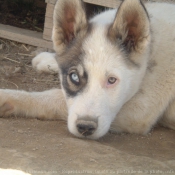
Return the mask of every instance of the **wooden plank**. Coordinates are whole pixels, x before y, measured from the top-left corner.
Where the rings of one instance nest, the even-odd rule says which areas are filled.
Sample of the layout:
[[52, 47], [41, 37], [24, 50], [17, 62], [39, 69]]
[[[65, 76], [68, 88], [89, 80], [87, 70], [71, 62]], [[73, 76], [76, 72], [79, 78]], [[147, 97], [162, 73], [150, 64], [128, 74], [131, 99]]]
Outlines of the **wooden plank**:
[[47, 23], [51, 23], [49, 24], [53, 25], [53, 17], [50, 18], [46, 16], [45, 18], [45, 22]]
[[121, 3], [121, 1], [119, 0], [84, 0], [84, 2], [93, 4], [107, 7], [112, 8], [117, 8]]
[[23, 29], [22, 29], [15, 27], [7, 25], [0, 24], [0, 37], [15, 41], [22, 43], [23, 43], [35, 46], [46, 48], [53, 49], [53, 45], [51, 41], [47, 41], [42, 39], [42, 33], [29, 30]]
[[58, 0], [45, 0], [46, 3], [55, 4], [56, 4], [56, 1]]
[[44, 35], [43, 34], [43, 39], [50, 41], [52, 40], [52, 36]]
[[43, 34], [44, 35], [52, 36], [52, 29], [48, 28], [45, 28]]
[[46, 12], [45, 17], [53, 18], [53, 12]]
[[44, 27], [45, 28], [51, 29], [52, 31], [53, 23], [49, 23], [45, 22]]
[[54, 6], [56, 5], [48, 3], [47, 5], [45, 19], [44, 30], [43, 35], [43, 39], [51, 41], [52, 33], [53, 22], [53, 18]]
[[[118, 6], [119, 4], [120, 6], [120, 3], [124, 0], [83, 0], [84, 2], [93, 4], [100, 5], [108, 7], [115, 8], [116, 4]], [[54, 4], [55, 5], [57, 0], [45, 0], [46, 3]], [[163, 2], [160, 0], [154, 0], [153, 3], [154, 1], [157, 2]], [[143, 0], [143, 2], [147, 2], [150, 0]]]
[[[121, 0], [84, 0], [84, 2], [94, 4], [103, 6], [113, 8], [115, 8], [119, 6], [121, 2]], [[46, 0], [46, 3], [55, 4], [57, 0]]]
[[46, 15], [45, 16], [49, 17], [53, 17], [54, 7], [56, 5], [48, 3], [47, 6], [46, 11]]
[[52, 4], [48, 3], [47, 6], [48, 9], [54, 10], [55, 4]]

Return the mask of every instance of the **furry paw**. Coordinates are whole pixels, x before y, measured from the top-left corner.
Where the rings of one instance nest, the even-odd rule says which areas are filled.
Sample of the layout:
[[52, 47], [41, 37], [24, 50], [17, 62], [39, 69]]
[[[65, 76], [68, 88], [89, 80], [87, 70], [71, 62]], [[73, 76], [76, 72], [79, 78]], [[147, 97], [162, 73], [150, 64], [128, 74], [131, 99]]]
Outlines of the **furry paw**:
[[11, 104], [10, 100], [6, 99], [9, 98], [6, 96], [9, 96], [5, 93], [3, 93], [3, 90], [0, 90], [0, 117], [3, 117], [11, 114], [12, 112], [13, 114], [14, 108], [14, 107], [12, 103]]
[[58, 73], [58, 65], [55, 58], [55, 53], [43, 52], [37, 55], [37, 56], [33, 58], [32, 63], [33, 68], [36, 70], [38, 71], [36, 72], [42, 73], [46, 73], [53, 74]]
[[10, 103], [9, 102], [5, 102], [4, 104], [0, 106], [0, 117], [3, 117], [11, 114], [12, 113], [13, 113], [14, 106]]

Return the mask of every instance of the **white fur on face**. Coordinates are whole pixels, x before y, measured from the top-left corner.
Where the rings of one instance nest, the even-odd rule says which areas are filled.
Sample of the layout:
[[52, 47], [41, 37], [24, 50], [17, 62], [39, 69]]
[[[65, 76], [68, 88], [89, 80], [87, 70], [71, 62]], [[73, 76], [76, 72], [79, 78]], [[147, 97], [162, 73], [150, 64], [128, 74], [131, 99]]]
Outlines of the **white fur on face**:
[[[132, 86], [130, 84], [133, 79], [135, 71], [133, 69], [133, 75], [131, 69], [129, 72], [127, 66], [121, 53], [121, 50], [111, 44], [105, 37], [105, 29], [100, 27], [96, 27], [92, 33], [92, 35], [87, 38], [83, 45], [83, 49], [85, 52], [85, 56], [83, 61], [86, 71], [88, 75], [88, 82], [84, 90], [72, 98], [68, 98], [67, 102], [69, 111], [68, 122], [68, 127], [71, 133], [77, 136], [82, 137], [82, 136], [77, 130], [76, 125], [76, 121], [79, 117], [83, 118], [88, 116], [93, 119], [98, 119], [98, 127], [94, 134], [88, 137], [93, 139], [98, 138], [106, 134], [109, 130], [110, 126], [116, 115], [124, 103], [132, 96], [135, 91], [131, 90]], [[109, 77], [113, 77], [117, 78], [117, 81], [114, 85], [108, 86], [107, 82]]]

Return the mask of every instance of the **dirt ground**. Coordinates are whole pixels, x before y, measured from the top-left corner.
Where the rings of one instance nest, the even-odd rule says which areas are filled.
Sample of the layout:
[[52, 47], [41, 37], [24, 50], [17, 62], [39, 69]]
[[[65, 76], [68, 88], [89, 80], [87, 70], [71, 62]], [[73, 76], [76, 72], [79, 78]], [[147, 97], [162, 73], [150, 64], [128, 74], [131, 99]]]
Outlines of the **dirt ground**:
[[[1, 130], [0, 135], [0, 175], [37, 175], [70, 174], [74, 175], [81, 174], [102, 174], [106, 175], [117, 174], [175, 174], [175, 131], [158, 126], [153, 129], [152, 132], [145, 136], [130, 134], [114, 134], [109, 132], [106, 136], [98, 140], [84, 140], [76, 138], [68, 132], [66, 124], [64, 121], [42, 121], [35, 119], [31, 119], [21, 118], [17, 116], [6, 118], [0, 118], [0, 126]], [[38, 74], [31, 66], [31, 60], [37, 52], [45, 50], [6, 40], [0, 38], [0, 89], [14, 89], [32, 91], [40, 91], [56, 87], [60, 88], [60, 84], [58, 79], [58, 75], [54, 75]]]

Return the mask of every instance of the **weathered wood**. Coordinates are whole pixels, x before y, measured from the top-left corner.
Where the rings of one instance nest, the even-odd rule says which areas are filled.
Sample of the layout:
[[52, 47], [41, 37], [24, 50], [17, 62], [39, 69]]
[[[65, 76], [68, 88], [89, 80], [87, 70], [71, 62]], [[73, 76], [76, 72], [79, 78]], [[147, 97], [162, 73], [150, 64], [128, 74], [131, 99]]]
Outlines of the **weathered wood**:
[[120, 0], [84, 0], [84, 2], [93, 4], [107, 7], [111, 8], [115, 8], [119, 6], [121, 2]]
[[44, 34], [45, 35], [52, 36], [52, 29], [48, 28], [45, 28], [44, 31], [43, 35]]
[[46, 11], [46, 15], [45, 16], [49, 17], [53, 17], [54, 7], [56, 5], [48, 3], [47, 6]]
[[43, 34], [43, 39], [50, 40], [51, 41], [52, 34], [53, 22], [53, 18], [51, 17], [45, 17], [44, 31]]
[[45, 0], [46, 3], [55, 4], [57, 0]]
[[51, 25], [50, 27], [54, 26], [53, 25], [53, 17], [47, 17], [46, 15], [45, 19], [45, 23], [48, 23], [46, 24]]
[[5, 38], [11, 40], [12, 40], [23, 43], [35, 46], [37, 46], [45, 48], [53, 49], [53, 45], [51, 41], [47, 41], [42, 39], [42, 33], [29, 30], [23, 29], [22, 29], [15, 27], [7, 25], [0, 24], [0, 36], [1, 38]]
[[[119, 0], [84, 0], [84, 2], [94, 4], [103, 6], [113, 8], [115, 8], [120, 5], [121, 1]], [[46, 0], [46, 3], [55, 4], [57, 0]]]
[[53, 25], [53, 23], [49, 23], [45, 22], [44, 26], [44, 30], [46, 28], [52, 29]]
[[47, 5], [45, 19], [44, 30], [43, 35], [43, 39], [50, 41], [51, 41], [52, 33], [53, 22], [53, 18], [54, 6], [56, 5], [48, 3]]
[[43, 34], [43, 39], [50, 41], [52, 40], [52, 36], [50, 36]]

